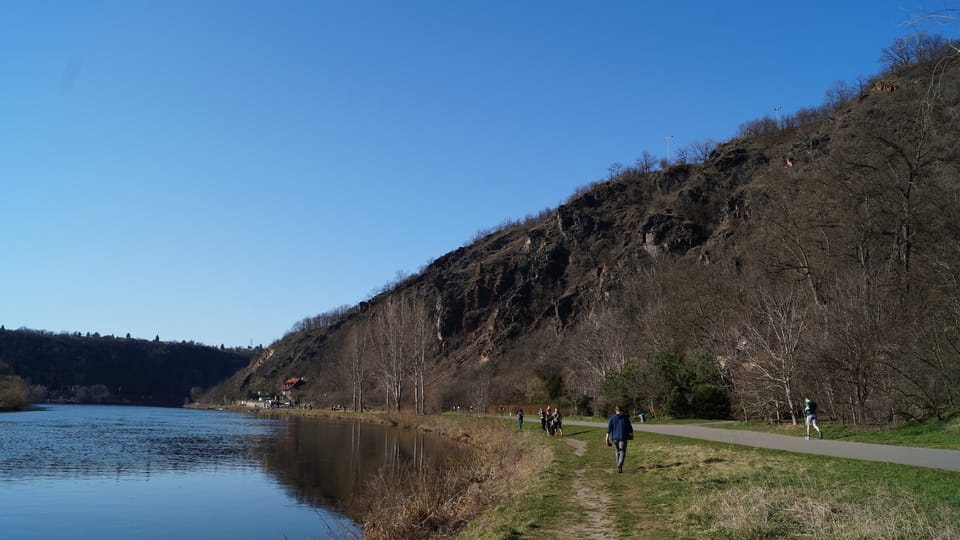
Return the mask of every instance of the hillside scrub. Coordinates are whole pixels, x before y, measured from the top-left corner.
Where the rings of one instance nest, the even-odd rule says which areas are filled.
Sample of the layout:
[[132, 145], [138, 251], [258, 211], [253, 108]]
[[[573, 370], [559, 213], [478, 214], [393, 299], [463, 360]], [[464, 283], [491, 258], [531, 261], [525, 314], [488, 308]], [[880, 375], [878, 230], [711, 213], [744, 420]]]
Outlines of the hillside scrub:
[[704, 148], [698, 162], [668, 163], [658, 169], [642, 158], [636, 167], [613, 167], [608, 177], [580, 191], [565, 204], [530, 221], [489, 230], [468, 245], [437, 258], [416, 275], [402, 276], [365, 302], [289, 334], [207, 396], [220, 402], [245, 397], [255, 382], [275, 389], [287, 377], [305, 377], [307, 384], [293, 394], [295, 400], [325, 409], [338, 402], [430, 413], [471, 406], [479, 411], [509, 403], [554, 403], [586, 415], [599, 415], [617, 403], [674, 416], [715, 416], [792, 425], [802, 421], [802, 399], [818, 401], [821, 420], [857, 426], [896, 425], [946, 417], [960, 408], [960, 231], [960, 60], [953, 49], [929, 50], [939, 39], [907, 40], [905, 57], [877, 76], [827, 89], [824, 104], [773, 120], [748, 123], [737, 138]]

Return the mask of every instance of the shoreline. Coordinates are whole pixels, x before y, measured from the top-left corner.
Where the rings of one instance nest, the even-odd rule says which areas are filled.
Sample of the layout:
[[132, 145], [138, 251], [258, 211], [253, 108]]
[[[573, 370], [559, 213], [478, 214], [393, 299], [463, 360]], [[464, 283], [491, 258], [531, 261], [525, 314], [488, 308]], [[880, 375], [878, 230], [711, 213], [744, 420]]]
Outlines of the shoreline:
[[477, 519], [493, 510], [502, 499], [516, 492], [553, 462], [554, 454], [545, 444], [531, 444], [530, 430], [518, 435], [516, 428], [496, 418], [469, 416], [419, 415], [378, 410], [364, 412], [285, 408], [271, 409], [201, 404], [188, 404], [186, 408], [229, 411], [268, 417], [294, 416], [332, 421], [363, 422], [419, 431], [442, 437], [463, 446], [461, 458], [441, 470], [439, 474], [413, 470], [378, 476], [366, 486], [361, 496], [345, 504], [342, 509], [363, 531], [364, 538], [372, 540], [406, 538], [458, 537]]
[[386, 411], [378, 409], [369, 410], [364, 412], [348, 410], [309, 409], [295, 408], [264, 408], [239, 405], [215, 405], [196, 403], [183, 405], [183, 408], [202, 410], [216, 410], [277, 417], [294, 416], [339, 421], [356, 421], [373, 424], [390, 426], [435, 434], [460, 443], [468, 443], [475, 439], [460, 421], [474, 419], [480, 420], [486, 417], [463, 415], [454, 418], [442, 415], [417, 415], [407, 412]]

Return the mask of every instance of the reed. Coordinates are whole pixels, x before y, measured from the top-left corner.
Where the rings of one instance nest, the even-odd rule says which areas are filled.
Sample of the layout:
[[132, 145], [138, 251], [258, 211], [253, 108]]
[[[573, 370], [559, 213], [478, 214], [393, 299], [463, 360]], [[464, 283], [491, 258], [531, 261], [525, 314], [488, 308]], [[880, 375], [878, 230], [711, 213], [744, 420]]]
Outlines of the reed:
[[367, 539], [452, 538], [472, 519], [490, 507], [515, 485], [537, 471], [544, 462], [537, 445], [522, 444], [522, 436], [502, 422], [479, 419], [468, 420], [388, 414], [384, 417], [397, 426], [434, 432], [462, 443], [461, 453], [438, 469], [430, 467], [420, 469], [409, 467], [391, 472], [382, 471], [365, 486], [364, 495], [349, 505], [350, 515], [359, 516]]

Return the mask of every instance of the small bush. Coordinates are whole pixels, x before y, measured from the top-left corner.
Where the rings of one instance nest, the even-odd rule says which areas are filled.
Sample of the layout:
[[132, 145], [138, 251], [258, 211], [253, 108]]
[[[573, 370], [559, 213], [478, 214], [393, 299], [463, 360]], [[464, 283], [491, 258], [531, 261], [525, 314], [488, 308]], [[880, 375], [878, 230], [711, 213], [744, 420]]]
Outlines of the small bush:
[[731, 407], [729, 398], [725, 390], [720, 386], [713, 384], [700, 384], [695, 387], [691, 396], [691, 405], [695, 416], [708, 419], [725, 419], [730, 417], [731, 411]]
[[5, 376], [0, 378], [0, 410], [18, 410], [23, 408], [29, 403], [28, 396], [29, 392], [27, 386], [21, 378], [17, 376]]

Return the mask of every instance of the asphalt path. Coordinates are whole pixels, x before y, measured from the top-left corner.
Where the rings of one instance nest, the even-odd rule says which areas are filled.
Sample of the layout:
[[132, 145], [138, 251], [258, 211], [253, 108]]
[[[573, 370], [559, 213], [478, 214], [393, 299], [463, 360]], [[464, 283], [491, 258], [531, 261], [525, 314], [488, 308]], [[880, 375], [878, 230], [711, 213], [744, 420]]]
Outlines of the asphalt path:
[[[860, 460], [883, 462], [954, 471], [960, 471], [960, 451], [956, 450], [937, 449], [836, 441], [829, 440], [829, 432], [824, 429], [825, 439], [817, 439], [814, 431], [809, 441], [800, 436], [789, 436], [743, 430], [735, 430], [712, 427], [708, 424], [658, 424], [633, 422], [634, 430], [659, 434], [792, 452], [821, 455]], [[606, 427], [606, 422], [596, 422], [578, 421], [563, 419], [564, 425], [591, 427]]]

